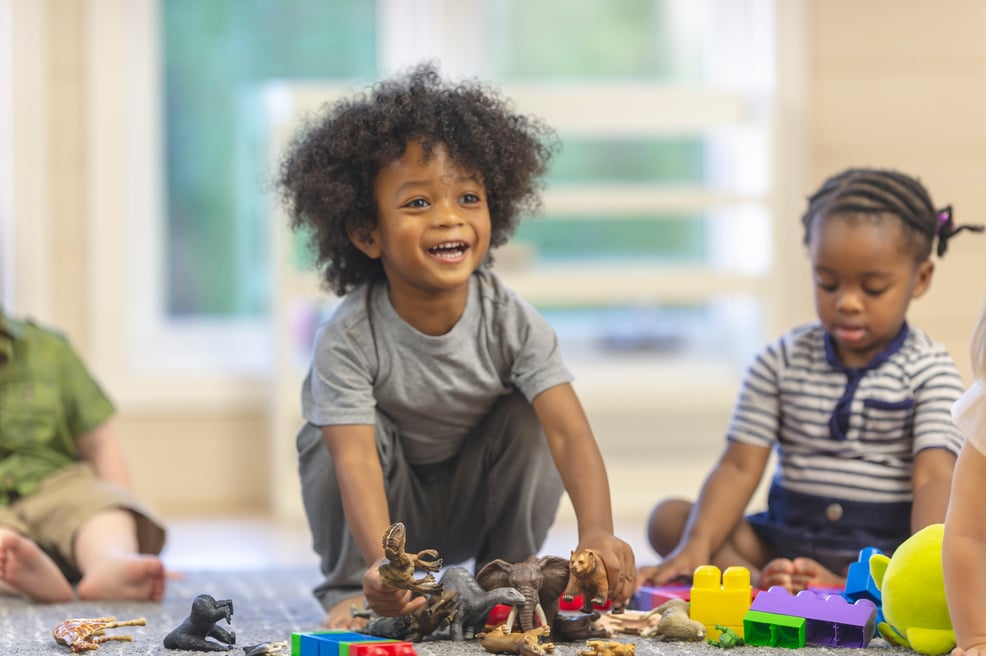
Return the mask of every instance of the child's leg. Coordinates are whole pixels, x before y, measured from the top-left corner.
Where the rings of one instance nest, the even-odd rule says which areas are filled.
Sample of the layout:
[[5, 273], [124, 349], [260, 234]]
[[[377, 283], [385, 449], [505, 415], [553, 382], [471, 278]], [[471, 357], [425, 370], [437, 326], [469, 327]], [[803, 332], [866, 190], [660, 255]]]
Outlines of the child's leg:
[[0, 594], [22, 594], [32, 600], [39, 602], [65, 602], [72, 600], [73, 594], [71, 586], [55, 562], [32, 541], [15, 531], [0, 527]]
[[520, 394], [515, 392], [499, 401], [466, 441], [449, 481], [449, 498], [446, 537], [458, 536], [459, 547], [469, 546], [468, 556], [475, 556], [477, 570], [491, 560], [499, 558], [512, 563], [520, 562], [539, 552], [554, 521], [564, 488], [539, 422], [531, 404]]
[[76, 534], [74, 548], [76, 566], [83, 575], [77, 587], [80, 599], [95, 600], [138, 600], [161, 601], [164, 590], [164, 567], [160, 559], [155, 555], [139, 553], [136, 516], [128, 509], [114, 508], [101, 511], [90, 517], [81, 525]]
[[[768, 545], [759, 537], [747, 521], [741, 520], [719, 549], [712, 554], [709, 564], [713, 564], [723, 570], [731, 566], [744, 566], [751, 572], [751, 581], [756, 581], [760, 574], [760, 570], [775, 555]], [[647, 526], [649, 542], [659, 555], [666, 557], [677, 547], [683, 536], [688, 519], [693, 507], [693, 503], [684, 499], [676, 498], [669, 498], [658, 503], [651, 512]], [[647, 576], [646, 568], [641, 568], [641, 576]]]

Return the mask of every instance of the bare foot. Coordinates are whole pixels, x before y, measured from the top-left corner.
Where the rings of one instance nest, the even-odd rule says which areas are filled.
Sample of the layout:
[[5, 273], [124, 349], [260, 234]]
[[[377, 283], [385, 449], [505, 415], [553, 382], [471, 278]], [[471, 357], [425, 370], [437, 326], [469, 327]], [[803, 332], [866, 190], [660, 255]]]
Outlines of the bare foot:
[[773, 586], [780, 586], [795, 594], [811, 586], [837, 587], [845, 584], [845, 579], [837, 574], [829, 570], [813, 559], [802, 557], [793, 559], [777, 558], [771, 561], [762, 569], [757, 586], [762, 589], [767, 589]]
[[164, 591], [165, 572], [163, 564], [156, 555], [134, 555], [103, 560], [86, 572], [77, 587], [79, 598], [85, 600], [125, 600], [158, 601], [162, 599]]
[[364, 608], [364, 598], [361, 594], [345, 598], [335, 604], [327, 613], [323, 623], [324, 628], [337, 629], [354, 630], [365, 627], [369, 622], [367, 618], [354, 616], [352, 610], [354, 607], [360, 610]]
[[8, 587], [34, 601], [49, 603], [71, 601], [73, 594], [71, 586], [56, 564], [35, 543], [12, 531], [0, 530], [0, 580]]

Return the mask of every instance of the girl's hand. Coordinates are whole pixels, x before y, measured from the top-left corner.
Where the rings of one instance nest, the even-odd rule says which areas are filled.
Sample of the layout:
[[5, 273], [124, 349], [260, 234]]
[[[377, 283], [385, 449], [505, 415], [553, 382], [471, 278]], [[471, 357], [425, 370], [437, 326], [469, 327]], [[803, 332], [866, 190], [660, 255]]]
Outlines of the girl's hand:
[[701, 554], [694, 550], [686, 549], [675, 549], [660, 565], [643, 567], [637, 572], [636, 583], [637, 587], [644, 586], [651, 586], [656, 587], [665, 585], [676, 579], [692, 581], [695, 569], [710, 562], [710, 556]]
[[580, 540], [576, 552], [589, 548], [594, 550], [601, 558], [606, 569], [609, 589], [608, 598], [612, 600], [615, 608], [625, 608], [635, 591], [634, 579], [636, 571], [635, 559], [632, 549], [629, 544], [610, 533], [601, 531], [596, 533], [589, 534]]
[[383, 560], [375, 562], [363, 575], [363, 592], [369, 607], [380, 616], [393, 617], [411, 614], [423, 606], [427, 601], [425, 597], [412, 597], [411, 591], [390, 587], [385, 584], [379, 574], [379, 567]]

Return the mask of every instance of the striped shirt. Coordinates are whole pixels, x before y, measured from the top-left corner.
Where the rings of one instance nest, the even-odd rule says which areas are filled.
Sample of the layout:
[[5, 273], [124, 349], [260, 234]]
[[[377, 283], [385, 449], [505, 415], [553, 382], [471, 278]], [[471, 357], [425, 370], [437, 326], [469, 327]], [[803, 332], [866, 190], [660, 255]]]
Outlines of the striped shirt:
[[911, 474], [915, 455], [925, 448], [942, 448], [957, 455], [964, 439], [951, 420], [951, 407], [963, 392], [962, 380], [947, 350], [920, 330], [904, 326], [900, 335], [867, 368], [847, 369], [836, 361], [825, 331], [819, 324], [798, 327], [765, 349], [748, 369], [728, 430], [728, 440], [778, 448], [778, 466], [774, 482], [799, 493], [865, 502], [882, 503], [912, 501]]

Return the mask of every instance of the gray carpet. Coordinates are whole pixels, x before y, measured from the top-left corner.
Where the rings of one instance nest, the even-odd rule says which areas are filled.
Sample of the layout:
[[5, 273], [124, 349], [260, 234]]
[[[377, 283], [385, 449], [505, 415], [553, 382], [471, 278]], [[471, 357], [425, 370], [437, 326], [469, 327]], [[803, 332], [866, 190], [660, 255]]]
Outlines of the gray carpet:
[[[317, 579], [315, 571], [306, 569], [287, 569], [263, 572], [193, 571], [185, 573], [184, 579], [169, 581], [165, 599], [160, 603], [108, 602], [75, 602], [48, 605], [34, 604], [17, 599], [0, 597], [0, 656], [19, 656], [72, 653], [70, 648], [54, 643], [52, 628], [66, 618], [116, 616], [119, 620], [145, 617], [148, 625], [115, 629], [111, 633], [130, 633], [134, 642], [111, 642], [103, 644], [95, 654], [106, 656], [167, 654], [173, 656], [204, 653], [167, 650], [163, 645], [163, 638], [187, 617], [194, 597], [205, 592], [218, 599], [233, 599], [234, 612], [229, 629], [236, 633], [238, 646], [288, 639], [293, 631], [317, 631], [323, 614], [310, 592]], [[670, 643], [630, 636], [618, 636], [619, 641], [636, 643], [639, 656], [688, 656], [697, 654], [713, 656], [724, 652], [703, 643]], [[426, 641], [415, 644], [419, 656], [447, 656], [457, 654], [488, 654], [477, 642]], [[892, 648], [877, 638], [868, 648], [854, 650], [808, 647], [811, 656], [824, 656], [838, 652], [839, 656], [905, 656], [914, 652]], [[759, 656], [789, 652], [781, 649], [743, 647], [729, 652], [738, 656]], [[555, 655], [574, 656], [585, 644], [557, 644]], [[228, 653], [243, 655], [240, 647]]]

